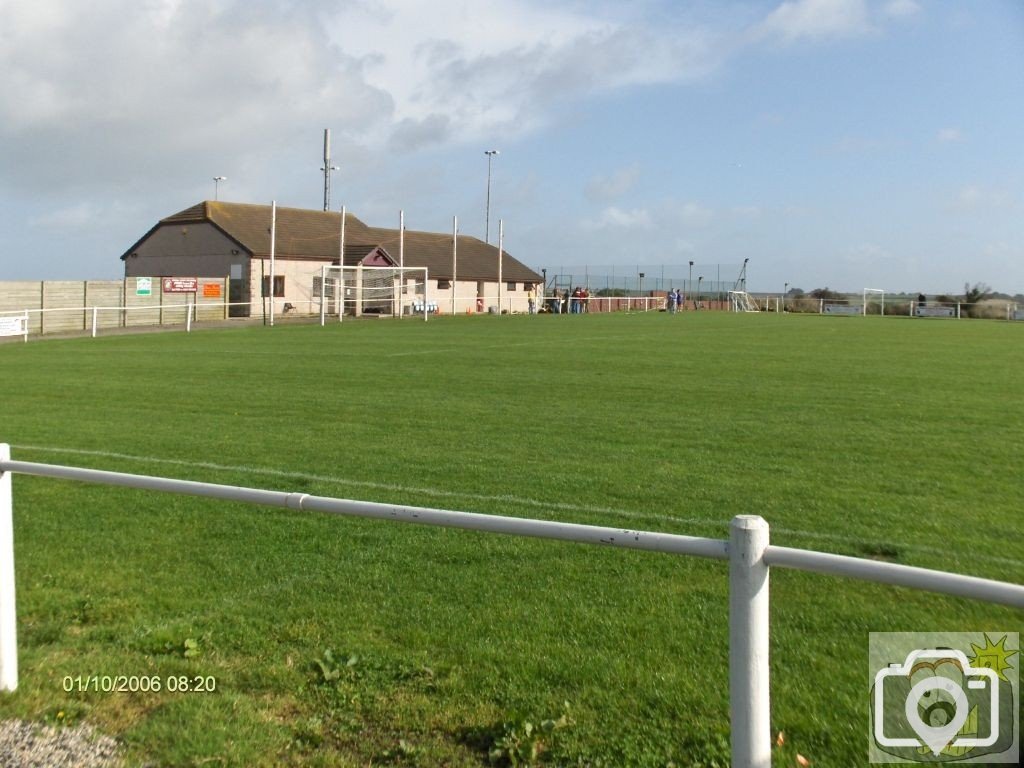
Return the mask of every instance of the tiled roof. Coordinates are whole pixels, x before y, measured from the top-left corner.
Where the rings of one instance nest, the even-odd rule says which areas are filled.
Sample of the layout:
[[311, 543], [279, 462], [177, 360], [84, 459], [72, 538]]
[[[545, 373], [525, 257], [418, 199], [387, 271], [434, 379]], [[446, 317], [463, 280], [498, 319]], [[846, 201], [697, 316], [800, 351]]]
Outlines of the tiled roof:
[[[277, 211], [275, 254], [282, 258], [300, 259], [337, 260], [340, 235], [340, 213], [280, 207]], [[256, 257], [266, 257], [270, 253], [271, 206], [211, 201], [205, 201], [161, 220], [161, 224], [211, 222]], [[405, 230], [404, 261], [408, 267], [427, 267], [431, 278], [451, 279], [452, 273], [452, 234], [422, 232]], [[399, 230], [369, 227], [350, 213], [345, 216], [345, 264], [353, 264], [376, 247], [382, 247], [397, 264], [399, 257]], [[460, 280], [494, 280], [497, 276], [498, 248], [473, 237], [459, 234], [457, 244], [457, 272]], [[502, 259], [502, 277], [504, 281], [541, 282], [541, 276], [505, 252]]]
[[[340, 213], [291, 208], [278, 206], [277, 212], [275, 254], [289, 258], [338, 259], [340, 233]], [[242, 245], [254, 256], [265, 257], [270, 253], [271, 206], [206, 201], [162, 220], [161, 223], [211, 222]], [[367, 226], [352, 214], [346, 214], [346, 241], [350, 235], [365, 240], [361, 235], [367, 230]]]
[[[427, 267], [429, 277], [450, 279], [452, 275], [452, 235], [405, 230], [404, 261], [406, 266]], [[487, 244], [475, 237], [459, 234], [456, 252], [456, 269], [459, 280], [495, 280], [497, 275], [498, 251], [496, 246]], [[541, 276], [505, 252], [502, 258], [502, 277], [504, 281], [541, 282]], [[399, 257], [399, 230], [370, 227], [368, 231], [370, 240], [383, 246], [396, 262]]]

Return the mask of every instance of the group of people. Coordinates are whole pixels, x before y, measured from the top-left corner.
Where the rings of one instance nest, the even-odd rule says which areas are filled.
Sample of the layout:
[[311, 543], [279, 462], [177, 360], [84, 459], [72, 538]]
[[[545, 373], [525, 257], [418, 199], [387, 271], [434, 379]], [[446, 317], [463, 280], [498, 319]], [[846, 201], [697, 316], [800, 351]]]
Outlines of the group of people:
[[[557, 290], [545, 300], [549, 312], [555, 314], [581, 314], [588, 311], [590, 293], [588, 289], [577, 286], [571, 294], [568, 289], [560, 294]], [[528, 291], [528, 302], [529, 314], [537, 314], [539, 309], [538, 302], [538, 291], [534, 285]]]
[[683, 306], [685, 299], [680, 289], [669, 290], [666, 295], [666, 308], [668, 312], [673, 313]]
[[[571, 294], [568, 289], [561, 293], [556, 290], [546, 300], [538, 291], [536, 286], [531, 286], [528, 293], [528, 300], [529, 314], [537, 314], [539, 310], [538, 294], [547, 305], [549, 312], [555, 314], [582, 314], [588, 311], [590, 295], [589, 289], [579, 286], [575, 287]], [[679, 288], [666, 292], [665, 307], [668, 312], [674, 313], [684, 305], [685, 297]]]

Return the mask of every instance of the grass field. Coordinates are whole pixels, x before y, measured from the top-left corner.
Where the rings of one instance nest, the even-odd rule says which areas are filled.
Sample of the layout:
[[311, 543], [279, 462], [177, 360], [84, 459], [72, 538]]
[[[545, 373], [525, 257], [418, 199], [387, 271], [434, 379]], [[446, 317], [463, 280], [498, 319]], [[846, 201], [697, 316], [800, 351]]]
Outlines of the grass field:
[[[770, 522], [773, 542], [1023, 583], [1024, 325], [978, 321], [654, 313], [616, 316], [438, 318], [428, 323], [388, 320], [0, 345], [0, 442], [11, 443], [14, 458], [325, 495], [727, 538], [732, 515], [757, 512]], [[0, 696], [0, 716], [59, 723], [89, 722], [124, 742], [130, 761], [161, 765], [508, 765], [538, 747], [540, 764], [586, 766], [713, 766], [728, 765], [727, 568], [720, 562], [309, 514], [19, 476], [14, 479], [21, 685], [15, 694]], [[775, 569], [772, 575], [772, 721], [787, 736], [775, 764], [792, 765], [797, 752], [821, 766], [866, 764], [869, 631], [1021, 630], [1022, 611], [900, 589]], [[97, 675], [215, 678], [215, 692], [65, 693], [63, 679]]]

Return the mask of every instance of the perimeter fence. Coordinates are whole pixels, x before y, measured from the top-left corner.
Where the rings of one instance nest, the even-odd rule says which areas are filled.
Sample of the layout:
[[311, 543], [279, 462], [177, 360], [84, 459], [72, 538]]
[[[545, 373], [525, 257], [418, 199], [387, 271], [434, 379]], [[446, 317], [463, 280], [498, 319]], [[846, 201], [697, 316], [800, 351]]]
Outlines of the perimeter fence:
[[759, 516], [741, 514], [732, 519], [728, 541], [672, 534], [332, 498], [309, 495], [12, 460], [9, 444], [0, 443], [0, 691], [15, 691], [18, 682], [14, 555], [12, 477], [14, 473], [241, 502], [288, 509], [463, 529], [708, 558], [728, 561], [729, 597], [729, 665], [732, 765], [736, 768], [770, 768], [772, 747], [769, 684], [769, 568], [783, 567], [913, 588], [1024, 609], [1024, 586], [968, 576], [865, 559], [769, 545], [769, 524]]

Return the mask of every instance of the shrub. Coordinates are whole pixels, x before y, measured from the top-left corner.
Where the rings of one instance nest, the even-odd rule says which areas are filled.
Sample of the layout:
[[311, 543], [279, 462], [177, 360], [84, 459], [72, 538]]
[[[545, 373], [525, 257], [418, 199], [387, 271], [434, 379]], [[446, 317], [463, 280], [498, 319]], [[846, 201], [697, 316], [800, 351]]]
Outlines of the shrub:
[[972, 318], [993, 319], [1006, 319], [1008, 308], [1012, 303], [1002, 299], [989, 299], [970, 305], [966, 310], [967, 315]]
[[820, 308], [820, 303], [818, 299], [806, 298], [799, 298], [795, 299], [787, 299], [786, 305], [788, 312], [799, 313], [818, 313]]
[[[903, 301], [885, 303], [885, 316], [907, 316], [911, 315], [911, 307], [917, 302]], [[882, 303], [873, 301], [866, 304], [866, 314], [873, 315], [881, 315]]]

